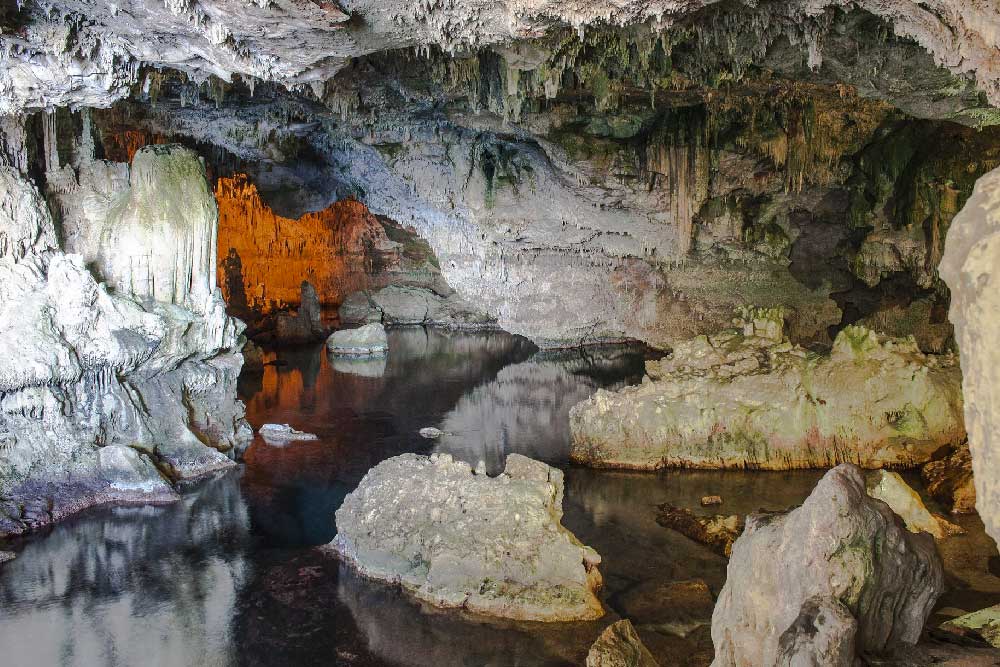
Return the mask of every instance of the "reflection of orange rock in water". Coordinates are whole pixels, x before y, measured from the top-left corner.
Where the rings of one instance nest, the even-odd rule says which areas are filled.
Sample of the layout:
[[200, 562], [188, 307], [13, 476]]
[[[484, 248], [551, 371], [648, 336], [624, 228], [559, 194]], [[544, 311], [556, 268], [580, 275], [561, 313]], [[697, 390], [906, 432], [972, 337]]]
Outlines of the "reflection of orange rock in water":
[[314, 286], [324, 307], [337, 307], [347, 294], [368, 287], [368, 275], [379, 269], [385, 252], [391, 244], [378, 220], [363, 204], [354, 200], [341, 200], [320, 211], [294, 219], [278, 216], [263, 202], [255, 186], [242, 173], [229, 178], [219, 178], [215, 190], [219, 211], [219, 281], [227, 302], [237, 310], [247, 309], [260, 313], [267, 313], [283, 306], [297, 306], [300, 298], [300, 285], [304, 279]]

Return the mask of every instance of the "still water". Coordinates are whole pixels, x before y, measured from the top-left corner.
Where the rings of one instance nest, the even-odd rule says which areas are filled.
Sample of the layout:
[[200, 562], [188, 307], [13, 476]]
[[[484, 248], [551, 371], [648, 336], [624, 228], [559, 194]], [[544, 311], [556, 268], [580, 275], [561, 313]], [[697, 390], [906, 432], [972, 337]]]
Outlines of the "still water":
[[[277, 351], [262, 376], [241, 378], [240, 390], [252, 425], [281, 422], [318, 435], [319, 440], [272, 447], [258, 438], [247, 451], [243, 468], [188, 487], [181, 502], [167, 507], [90, 510], [18, 545], [19, 558], [0, 567], [0, 666], [94, 665], [186, 666], [191, 665], [580, 665], [593, 639], [610, 621], [629, 616], [663, 665], [706, 665], [711, 661], [710, 602], [697, 594], [703, 582], [714, 597], [724, 583], [726, 560], [656, 523], [656, 504], [667, 502], [696, 509], [702, 495], [722, 494], [726, 513], [787, 508], [805, 499], [821, 472], [768, 473], [673, 472], [657, 474], [596, 471], [568, 465], [568, 410], [596, 389], [640, 381], [643, 361], [641, 351], [618, 348], [584, 352], [540, 353], [525, 339], [501, 333], [457, 334], [416, 328], [390, 331], [388, 359], [350, 362], [329, 358], [320, 346]], [[565, 526], [603, 555], [607, 617], [593, 623], [543, 624], [501, 622], [423, 607], [389, 586], [361, 580], [319, 547], [335, 536], [334, 511], [370, 467], [398, 453], [443, 451], [498, 472], [507, 453], [518, 452], [556, 464], [566, 471]], [[976, 518], [962, 520], [971, 533], [943, 547], [953, 590], [941, 604], [993, 604], [1000, 601], [1000, 581], [988, 573], [988, 559], [996, 553]], [[450, 433], [434, 442], [417, 435], [427, 425]]]

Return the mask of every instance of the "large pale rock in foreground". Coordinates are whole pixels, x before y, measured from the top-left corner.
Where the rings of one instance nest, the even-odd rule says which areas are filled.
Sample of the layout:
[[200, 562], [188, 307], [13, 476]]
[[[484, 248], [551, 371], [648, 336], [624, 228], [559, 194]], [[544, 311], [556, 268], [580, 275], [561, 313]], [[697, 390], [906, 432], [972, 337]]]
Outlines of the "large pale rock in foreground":
[[910, 533], [887, 505], [868, 496], [862, 471], [849, 463], [828, 471], [802, 506], [786, 513], [749, 516], [745, 530], [734, 546], [726, 580], [712, 618], [712, 636], [716, 652], [713, 667], [776, 665], [833, 665], [850, 667], [861, 653], [884, 654], [901, 645], [914, 645], [933, 606], [943, 590], [943, 567], [931, 535]]
[[972, 196], [951, 224], [939, 272], [951, 290], [950, 320], [954, 324], [960, 351], [965, 397], [965, 416], [968, 427], [978, 509], [988, 532], [996, 541], [1000, 537], [1000, 416], [1000, 332], [1000, 199], [1000, 170], [995, 170], [978, 181]]
[[964, 435], [960, 372], [954, 357], [924, 355], [910, 338], [884, 340], [866, 328], [848, 327], [838, 335], [830, 355], [813, 354], [782, 339], [779, 314], [759, 314], [742, 328], [692, 339], [678, 345], [672, 355], [658, 362], [647, 362], [648, 382], [616, 392], [600, 391], [571, 410], [572, 458], [577, 462], [603, 467], [650, 469], [665, 467], [789, 469], [832, 466], [844, 461], [870, 468], [925, 463], [943, 445], [960, 441]]
[[428, 457], [408, 453], [386, 460], [370, 470], [336, 513], [338, 533], [331, 546], [365, 576], [402, 585], [418, 598], [440, 607], [460, 607], [483, 614], [524, 620], [559, 621], [599, 618], [604, 611], [594, 592], [600, 587], [599, 555], [562, 526], [563, 472], [518, 454], [508, 456], [505, 472], [494, 478], [476, 472], [467, 464], [444, 454]]

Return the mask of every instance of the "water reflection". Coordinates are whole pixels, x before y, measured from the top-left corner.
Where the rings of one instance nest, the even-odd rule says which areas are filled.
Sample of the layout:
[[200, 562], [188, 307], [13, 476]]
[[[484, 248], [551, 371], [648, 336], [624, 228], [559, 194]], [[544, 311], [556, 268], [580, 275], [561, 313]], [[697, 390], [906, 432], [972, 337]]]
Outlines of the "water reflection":
[[91, 512], [55, 526], [45, 538], [29, 540], [15, 560], [3, 566], [0, 576], [0, 641], [6, 665], [157, 665], [230, 664], [233, 648], [229, 628], [236, 596], [253, 569], [246, 555], [250, 543], [249, 522], [236, 475], [230, 474], [204, 483], [172, 507], [121, 508]]
[[497, 373], [495, 379], [475, 388], [461, 397], [455, 407], [446, 414], [439, 427], [445, 433], [434, 450], [449, 453], [474, 465], [483, 460], [491, 475], [503, 470], [507, 455], [515, 452], [537, 459], [558, 463], [568, 461], [570, 452], [569, 409], [590, 396], [598, 387], [617, 388], [641, 380], [644, 360], [637, 350], [609, 349], [538, 354], [525, 361], [507, 366]]
[[[795, 506], [807, 496], [821, 472], [763, 473], [675, 472], [651, 474], [590, 470], [567, 465], [569, 408], [596, 389], [639, 380], [642, 354], [621, 348], [581, 353], [540, 353], [524, 339], [500, 333], [469, 335], [410, 329], [390, 332], [390, 355], [362, 372], [327, 356], [321, 345], [270, 354], [264, 374], [240, 379], [251, 423], [279, 422], [316, 434], [319, 438], [271, 448], [258, 437], [246, 452], [246, 469], [194, 486], [176, 506], [91, 511], [16, 545], [19, 559], [0, 567], [0, 665], [40, 665], [580, 665], [596, 634], [618, 617], [630, 617], [662, 665], [707, 665], [713, 656], [709, 630], [712, 599], [724, 583], [726, 559], [655, 522], [657, 503], [668, 502], [698, 510], [701, 496], [717, 493], [725, 499], [719, 512], [738, 513]], [[603, 555], [607, 617], [593, 623], [533, 624], [494, 621], [425, 608], [391, 587], [360, 579], [320, 547], [335, 535], [334, 511], [372, 465], [401, 452], [448, 451], [473, 463], [483, 459], [496, 471], [508, 452], [519, 452], [558, 464], [566, 471], [565, 526]], [[1000, 603], [1000, 579], [983, 571], [994, 549], [977, 521], [962, 521], [971, 533], [942, 548], [954, 590], [946, 600], [952, 606]], [[452, 433], [438, 441], [423, 440], [416, 432], [427, 425]]]

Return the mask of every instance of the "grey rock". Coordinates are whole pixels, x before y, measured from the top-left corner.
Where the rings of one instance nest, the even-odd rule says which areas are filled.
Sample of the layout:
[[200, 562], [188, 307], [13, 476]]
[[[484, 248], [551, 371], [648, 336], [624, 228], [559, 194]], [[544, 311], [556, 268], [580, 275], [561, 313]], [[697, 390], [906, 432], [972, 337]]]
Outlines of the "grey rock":
[[600, 618], [604, 611], [595, 594], [602, 580], [597, 569], [601, 557], [562, 526], [563, 473], [545, 464], [516, 454], [509, 455], [505, 472], [494, 478], [475, 473], [470, 466], [446, 454], [425, 456], [405, 454], [384, 461], [370, 470], [336, 513], [338, 533], [331, 546], [348, 563], [370, 578], [397, 583], [416, 597], [439, 607], [459, 607], [482, 614], [523, 620], [558, 621]]
[[353, 329], [343, 329], [335, 332], [329, 336], [326, 343], [327, 349], [335, 355], [384, 355], [388, 349], [388, 341], [385, 329], [380, 323], [372, 323]]
[[726, 583], [720, 594], [712, 619], [712, 636], [715, 647], [714, 667], [785, 664], [792, 665], [850, 665], [860, 654], [880, 655], [917, 642], [931, 609], [943, 590], [943, 567], [931, 535], [910, 533], [887, 505], [868, 496], [863, 473], [855, 466], [844, 463], [826, 474], [803, 505], [787, 513], [752, 515], [732, 551]]
[[594, 643], [588, 653], [586, 660], [586, 667], [658, 667], [658, 663], [649, 651], [641, 641], [630, 621], [626, 619], [614, 623], [606, 628]]
[[305, 432], [297, 430], [287, 424], [264, 424], [258, 432], [268, 444], [281, 446], [293, 441], [310, 441], [319, 439], [315, 434]]
[[389, 285], [371, 295], [361, 292], [350, 295], [342, 305], [339, 312], [341, 321], [347, 323], [370, 322], [381, 322], [394, 325], [418, 325], [467, 330], [485, 330], [498, 328], [496, 320], [481, 312], [452, 291], [445, 296], [425, 287]]

